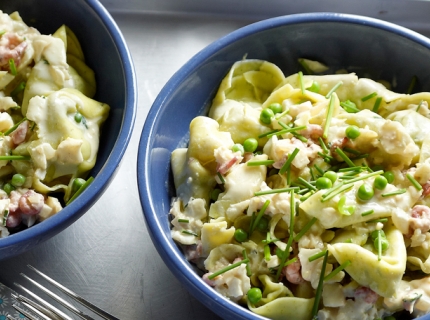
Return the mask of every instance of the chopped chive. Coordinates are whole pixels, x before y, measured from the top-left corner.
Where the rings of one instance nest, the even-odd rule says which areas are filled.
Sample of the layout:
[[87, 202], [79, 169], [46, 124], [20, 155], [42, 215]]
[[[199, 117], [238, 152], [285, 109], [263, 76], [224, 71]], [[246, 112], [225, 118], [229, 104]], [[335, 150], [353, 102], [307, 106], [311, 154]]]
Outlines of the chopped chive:
[[421, 100], [418, 105], [415, 111], [418, 112], [419, 112], [420, 109], [423, 102], [423, 100]]
[[31, 158], [30, 156], [12, 155], [8, 155], [4, 156], [0, 156], [0, 161], [6, 160], [4, 161], [21, 160], [27, 161], [31, 160]]
[[83, 185], [75, 192], [71, 198], [67, 201], [66, 206], [68, 205], [82, 193], [93, 181], [94, 179], [91, 175]]
[[361, 216], [366, 216], [374, 213], [374, 210], [372, 209], [367, 211], [366, 211], [362, 213], [361, 212]]
[[14, 59], [12, 58], [10, 59], [9, 60], [9, 64], [10, 70], [12, 75], [16, 76], [17, 75], [17, 71]]
[[348, 260], [346, 261], [340, 265], [326, 276], [324, 277], [324, 281], [328, 281], [329, 280], [335, 276], [341, 271], [351, 264], [351, 262], [352, 261]]
[[309, 168], [312, 180], [313, 181], [317, 180], [316, 179], [316, 175], [315, 177], [314, 171], [312, 167]]
[[292, 135], [296, 138], [303, 142], [307, 142], [308, 140], [307, 138], [302, 135], [295, 132], [291, 132]]
[[318, 172], [321, 176], [324, 175], [324, 171], [316, 164], [315, 163], [314, 167]]
[[377, 235], [378, 243], [378, 261], [380, 261], [382, 256], [382, 243], [381, 239], [382, 237], [381, 230], [378, 230], [378, 237]]
[[199, 236], [195, 233], [191, 231], [186, 230], [182, 230], [181, 233], [194, 236], [197, 237]]
[[327, 94], [325, 97], [326, 97], [326, 99], [330, 98], [332, 95], [343, 83], [342, 81], [339, 81]]
[[330, 126], [331, 120], [333, 114], [334, 108], [334, 99], [332, 94], [330, 97], [329, 107], [328, 105], [328, 107], [326, 116], [326, 120], [324, 124], [323, 138], [326, 139], [328, 135], [328, 131]]
[[289, 192], [292, 190], [297, 190], [297, 191], [301, 188], [297, 187], [286, 187], [288, 188], [284, 188], [268, 190], [256, 192], [255, 191], [254, 196], [258, 196], [272, 194], [282, 193]]
[[298, 74], [300, 86], [302, 95], [304, 95], [305, 88], [304, 87], [304, 82], [303, 75], [302, 71], [299, 71]]
[[270, 261], [271, 258], [270, 249], [269, 245], [265, 244], [267, 245], [264, 245], [264, 258], [266, 261]]
[[255, 228], [258, 224], [263, 216], [266, 210], [270, 203], [270, 200], [266, 200], [259, 212], [252, 224], [250, 228], [249, 235], [250, 236], [251, 236]]
[[322, 251], [309, 257], [308, 260], [310, 262], [314, 261], [324, 256], [325, 256], [325, 255], [328, 251], [329, 250], [325, 250], [323, 251]]
[[[247, 275], [249, 278], [252, 274], [251, 269], [250, 270], [249, 262], [246, 265]], [[246, 261], [247, 258], [249, 261], [247, 254], [246, 250], [244, 249], [242, 252], [243, 257]]]
[[3, 223], [2, 221], [3, 226], [6, 226], [7, 222], [7, 219], [9, 215], [9, 210], [4, 210], [3, 215]]
[[344, 148], [343, 149], [343, 150], [349, 153], [356, 155], [361, 155], [361, 152], [357, 150], [350, 148], [346, 147]]
[[295, 148], [291, 154], [288, 157], [286, 161], [283, 165], [279, 171], [279, 174], [284, 174], [288, 169], [289, 171], [292, 162], [296, 156], [299, 152], [300, 150], [299, 148]]
[[301, 198], [300, 196], [300, 201], [303, 202], [305, 201], [315, 193], [315, 191], [311, 191], [309, 192], [303, 196]]
[[378, 97], [375, 101], [372, 111], [375, 113], [378, 113], [379, 107], [382, 100], [382, 97]]
[[178, 219], [178, 222], [183, 223], [189, 223], [189, 220], [187, 219]]
[[408, 179], [412, 184], [418, 191], [422, 190], [422, 186], [420, 184], [411, 174], [407, 173], [406, 175]]
[[10, 128], [5, 132], [2, 134], [7, 135], [8, 135], [14, 131], [20, 124], [27, 120], [27, 118], [25, 117], [23, 118]]
[[279, 241], [281, 240], [277, 238], [273, 238], [273, 240], [270, 236], [270, 232], [267, 232], [267, 235], [265, 240], [262, 240], [262, 243], [267, 244], [273, 243], [274, 242]]
[[317, 218], [313, 217], [302, 229], [294, 238], [294, 239], [296, 242], [300, 240], [300, 239], [312, 226], [317, 220]]
[[302, 189], [296, 192], [297, 194], [301, 195], [305, 194], [310, 191], [308, 188], [303, 188], [305, 189]]
[[374, 92], [370, 94], [361, 98], [361, 101], [364, 102], [376, 96], [377, 96], [377, 92]]
[[349, 183], [354, 183], [358, 181], [364, 180], [371, 177], [383, 174], [385, 172], [382, 170], [377, 170], [379, 171], [372, 172], [368, 174], [355, 178], [348, 182]]
[[324, 198], [328, 196], [333, 192], [334, 192], [339, 189], [344, 185], [344, 182], [342, 182], [334, 186], [330, 189], [329, 189], [321, 196]]
[[270, 135], [271, 136], [275, 133], [279, 131], [278, 129], [274, 129], [276, 130], [269, 131], [265, 133], [259, 135], [258, 138], [261, 138], [266, 137]]
[[298, 59], [299, 64], [300, 64], [308, 75], [312, 75], [313, 73], [313, 72], [306, 63], [304, 59], [300, 58], [301, 59]]
[[220, 172], [217, 172], [217, 175], [221, 182], [221, 184], [225, 184], [225, 180], [223, 176], [222, 176]]
[[349, 191], [353, 186], [353, 184], [349, 184], [349, 183], [343, 186], [325, 197], [324, 196], [321, 200], [321, 202], [325, 202], [333, 198], [337, 195], [342, 193], [343, 192]]
[[288, 113], [289, 111], [288, 109], [282, 112], [283, 113], [275, 114], [275, 119], [278, 120]]
[[323, 137], [319, 137], [318, 139], [321, 147], [323, 149], [324, 153], [329, 153], [329, 150], [326, 145], [323, 139], [321, 138]]
[[297, 126], [299, 127], [294, 127], [292, 128], [288, 127], [282, 130], [277, 131], [273, 133], [267, 135], [267, 137], [270, 137], [276, 135], [276, 136], [281, 135], [288, 133], [290, 133], [294, 134], [296, 132], [294, 131], [299, 131], [307, 128], [305, 127], [307, 126]]
[[13, 91], [9, 94], [13, 97], [20, 93], [21, 92], [25, 89], [26, 82], [23, 81], [19, 83], [17, 87], [15, 87]]
[[301, 177], [298, 178], [298, 179], [302, 185], [303, 184], [306, 187], [310, 189], [311, 190], [317, 191], [315, 190], [317, 190], [315, 186], [314, 186], [306, 180]]
[[258, 166], [263, 165], [267, 166], [271, 165], [276, 161], [272, 160], [251, 160], [247, 162], [247, 166]]
[[333, 157], [326, 154], [324, 154], [320, 152], [316, 153], [321, 156], [323, 158], [329, 162], [333, 161], [334, 159]]
[[346, 174], [338, 177], [339, 179], [344, 180], [350, 180], [354, 179], [356, 174], [359, 174], [357, 173], [353, 173], [353, 175]]
[[337, 147], [335, 150], [336, 153], [351, 167], [356, 167], [356, 166], [351, 160], [343, 151], [343, 150]]
[[342, 168], [337, 171], [342, 172], [351, 172], [358, 173], [362, 171], [363, 169], [363, 167], [361, 166], [356, 166], [352, 167]]
[[289, 265], [299, 260], [297, 259], [299, 258], [295, 257], [287, 261], [284, 265], [284, 267]]
[[391, 192], [381, 194], [382, 197], [387, 197], [401, 194], [406, 193], [406, 189], [398, 189], [398, 190]]
[[208, 276], [208, 279], [211, 280], [220, 275], [237, 267], [241, 265], [242, 264], [247, 264], [249, 261], [249, 259], [244, 259], [240, 261], [239, 261], [224, 268]]
[[328, 255], [328, 251], [326, 251], [323, 262], [319, 281], [317, 289], [315, 294], [315, 298], [312, 310], [311, 319], [316, 319], [317, 315], [322, 292], [323, 288], [323, 284], [326, 267], [327, 263]]
[[379, 222], [384, 223], [388, 221], [388, 218], [379, 218], [381, 219], [376, 219], [367, 221], [366, 223], [377, 223]]
[[348, 100], [346, 101], [344, 101], [340, 102], [340, 106], [346, 111], [349, 113], [358, 113], [360, 111], [352, 101]]
[[411, 80], [411, 81], [409, 85], [406, 93], [409, 94], [411, 94], [412, 93], [417, 81], [417, 77], [418, 76], [414, 75]]

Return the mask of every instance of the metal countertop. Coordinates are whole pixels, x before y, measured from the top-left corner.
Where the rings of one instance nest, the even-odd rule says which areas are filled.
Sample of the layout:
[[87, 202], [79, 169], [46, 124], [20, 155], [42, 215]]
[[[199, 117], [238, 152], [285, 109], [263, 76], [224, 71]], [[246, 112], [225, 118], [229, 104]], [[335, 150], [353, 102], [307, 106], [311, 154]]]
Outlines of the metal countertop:
[[[122, 31], [127, 41], [133, 57], [138, 78], [138, 109], [134, 132], [118, 173], [109, 188], [95, 205], [79, 220], [63, 232], [29, 252], [7, 260], [0, 261], [0, 282], [13, 288], [13, 282], [28, 284], [20, 275], [21, 272], [34, 275], [25, 265], [31, 264], [74, 291], [121, 319], [127, 320], [142, 319], [218, 319], [218, 317], [201, 304], [186, 291], [164, 264], [154, 247], [147, 231], [138, 195], [136, 177], [136, 164], [138, 143], [144, 122], [151, 105], [158, 93], [171, 76], [192, 56], [211, 42], [224, 35], [255, 20], [255, 17], [246, 19], [224, 18], [220, 15], [210, 16], [206, 15], [160, 14], [113, 10], [112, 14]], [[115, 9], [119, 2], [105, 0], [107, 7]], [[421, 26], [421, 30], [428, 30]]]

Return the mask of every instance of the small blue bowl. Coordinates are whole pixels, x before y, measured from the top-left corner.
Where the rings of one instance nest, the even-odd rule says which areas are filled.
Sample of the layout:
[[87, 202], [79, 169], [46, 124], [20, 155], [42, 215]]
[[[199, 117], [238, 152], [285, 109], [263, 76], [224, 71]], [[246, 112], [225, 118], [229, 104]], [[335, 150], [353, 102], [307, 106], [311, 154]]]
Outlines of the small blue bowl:
[[[165, 263], [186, 288], [199, 300], [222, 318], [247, 319], [263, 319], [248, 310], [224, 298], [203, 282], [195, 267], [187, 261], [181, 251], [171, 238], [168, 214], [170, 208], [171, 198], [175, 196], [174, 184], [170, 168], [170, 154], [176, 148], [186, 146], [189, 136], [189, 124], [194, 117], [205, 114], [221, 81], [234, 62], [242, 59], [245, 55], [250, 59], [264, 59], [276, 64], [288, 75], [299, 71], [297, 58], [306, 58], [321, 61], [335, 69], [344, 68], [355, 71], [358, 75], [387, 80], [396, 79], [397, 85], [393, 90], [404, 93], [414, 74], [419, 78], [418, 90], [430, 90], [430, 40], [425, 37], [403, 27], [375, 19], [353, 15], [330, 13], [310, 13], [277, 17], [252, 24], [237, 30], [212, 43], [187, 62], [168, 82], [158, 95], [147, 117], [140, 140], [137, 167], [138, 183], [141, 202], [149, 231], [155, 246]], [[421, 319], [430, 319], [429, 315]]]
[[99, 198], [112, 180], [123, 156], [130, 139], [135, 119], [137, 99], [135, 74], [131, 56], [121, 32], [111, 16], [98, 0], [77, 0], [69, 1], [47, 0], [40, 0], [36, 2], [25, 0], [13, 0], [2, 4], [0, 9], [5, 13], [11, 13], [17, 10], [26, 24], [34, 27], [44, 34], [51, 34], [63, 24], [68, 25], [78, 37], [85, 55], [87, 64], [95, 71], [97, 86], [96, 100], [104, 102], [110, 105], [111, 109], [109, 117], [102, 127], [100, 145], [96, 164], [91, 173], [95, 180], [77, 199], [57, 214], [41, 223], [0, 240], [0, 259], [8, 258], [28, 250], [59, 233], [83, 215]]

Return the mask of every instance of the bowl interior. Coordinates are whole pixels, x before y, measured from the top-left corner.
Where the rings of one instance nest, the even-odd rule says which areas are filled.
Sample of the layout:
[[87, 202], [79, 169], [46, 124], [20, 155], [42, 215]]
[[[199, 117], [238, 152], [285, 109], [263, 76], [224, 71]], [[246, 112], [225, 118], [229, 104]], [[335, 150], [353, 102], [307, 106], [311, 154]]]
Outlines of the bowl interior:
[[0, 259], [15, 255], [51, 237], [72, 223], [88, 210], [101, 195], [113, 177], [128, 144], [134, 123], [136, 108], [136, 81], [131, 57], [125, 42], [120, 31], [112, 18], [99, 1], [91, 0], [58, 1], [54, 0], [17, 0], [3, 3], [1, 10], [5, 13], [19, 12], [22, 18], [27, 25], [34, 27], [44, 34], [52, 34], [63, 24], [68, 25], [74, 32], [79, 40], [85, 55], [86, 63], [95, 71], [97, 86], [97, 91], [94, 99], [109, 104], [111, 109], [109, 116], [102, 128], [99, 151], [96, 164], [90, 174], [96, 179], [85, 192], [71, 204], [63, 209], [60, 213], [37, 225], [0, 240]]
[[173, 76], [163, 89], [152, 106], [143, 129], [139, 148], [138, 163], [138, 180], [140, 196], [148, 227], [157, 250], [170, 269], [187, 288], [202, 302], [222, 317], [255, 318], [259, 317], [219, 296], [196, 275], [194, 267], [186, 261], [183, 255], [171, 238], [168, 215], [171, 199], [175, 194], [170, 168], [170, 154], [175, 148], [186, 146], [188, 139], [189, 124], [193, 118], [206, 112], [217, 88], [233, 63], [243, 58], [267, 60], [276, 64], [288, 75], [299, 71], [298, 58], [307, 58], [320, 61], [335, 69], [345, 68], [376, 80], [383, 79], [397, 84], [392, 89], [404, 93], [414, 75], [419, 79], [416, 91], [430, 90], [430, 80], [428, 71], [430, 67], [430, 40], [404, 28], [377, 20], [357, 16], [328, 13], [301, 14], [269, 19], [240, 29], [213, 43], [195, 56]]

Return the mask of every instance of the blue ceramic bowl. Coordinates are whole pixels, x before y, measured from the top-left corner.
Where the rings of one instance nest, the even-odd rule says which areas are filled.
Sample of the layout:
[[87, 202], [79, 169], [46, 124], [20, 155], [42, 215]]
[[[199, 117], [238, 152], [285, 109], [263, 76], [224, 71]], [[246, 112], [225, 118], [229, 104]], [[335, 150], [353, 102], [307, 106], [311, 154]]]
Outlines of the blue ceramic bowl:
[[168, 267], [190, 292], [205, 305], [223, 318], [246, 319], [259, 319], [260, 317], [220, 296], [202, 281], [194, 266], [187, 262], [183, 254], [171, 238], [168, 214], [170, 207], [171, 199], [175, 194], [173, 180], [170, 168], [170, 154], [176, 148], [186, 146], [189, 136], [189, 124], [193, 118], [206, 112], [221, 81], [235, 61], [241, 60], [245, 54], [251, 59], [263, 59], [275, 63], [288, 75], [299, 71], [297, 58], [307, 58], [320, 61], [336, 69], [346, 67], [360, 75], [376, 79], [397, 80], [397, 86], [393, 89], [404, 93], [414, 74], [420, 79], [418, 90], [430, 91], [430, 40], [425, 37], [400, 26], [361, 16], [330, 13], [310, 13], [278, 17], [255, 23], [237, 30], [212, 43], [187, 62], [168, 82], [159, 94], [148, 115], [140, 140], [137, 167], [138, 182], [140, 197], [149, 231], [156, 248]]
[[3, 1], [0, 8], [5, 13], [11, 13], [17, 10], [25, 22], [45, 34], [51, 34], [63, 24], [67, 24], [76, 34], [82, 46], [86, 59], [87, 64], [95, 71], [97, 84], [97, 91], [95, 99], [109, 104], [111, 108], [110, 114], [102, 129], [99, 152], [96, 164], [91, 173], [95, 180], [77, 199], [54, 216], [39, 224], [0, 240], [0, 259], [4, 259], [30, 249], [60, 232], [82, 216], [98, 199], [107, 187], [114, 176], [130, 139], [135, 119], [137, 98], [136, 87], [136, 80], [131, 56], [124, 39], [117, 25], [105, 8], [96, 0], [75, 0], [71, 1], [43, 0], [32, 1], [24, 0]]

